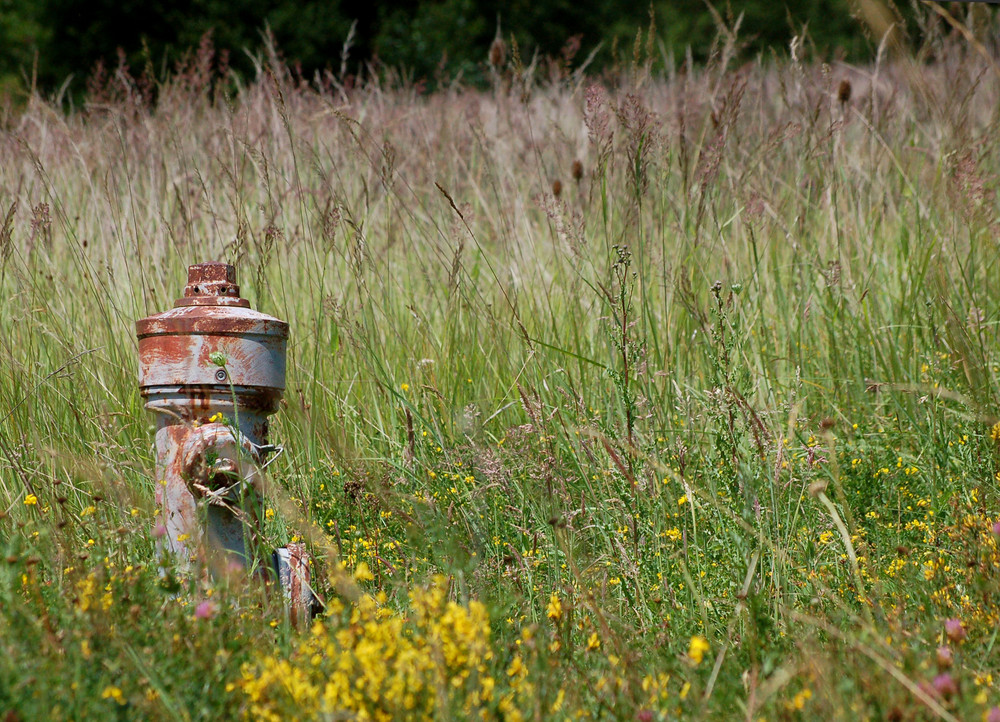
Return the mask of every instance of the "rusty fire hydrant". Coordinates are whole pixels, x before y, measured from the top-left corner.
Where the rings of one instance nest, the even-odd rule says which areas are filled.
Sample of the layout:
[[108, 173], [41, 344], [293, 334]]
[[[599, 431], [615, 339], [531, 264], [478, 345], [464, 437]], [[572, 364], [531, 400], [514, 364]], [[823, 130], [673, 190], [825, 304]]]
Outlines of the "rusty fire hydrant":
[[[261, 468], [279, 448], [268, 443], [268, 416], [277, 411], [285, 385], [287, 322], [249, 309], [249, 302], [240, 296], [233, 266], [221, 262], [190, 265], [184, 297], [175, 301], [175, 308], [137, 321], [140, 389], [147, 409], [155, 414], [157, 524], [161, 554], [170, 555], [182, 571], [206, 569], [215, 577], [256, 568], [254, 562], [266, 562], [255, 547], [262, 514]], [[270, 563], [290, 599], [293, 614], [302, 613], [310, 602], [308, 560], [300, 543], [274, 551]]]

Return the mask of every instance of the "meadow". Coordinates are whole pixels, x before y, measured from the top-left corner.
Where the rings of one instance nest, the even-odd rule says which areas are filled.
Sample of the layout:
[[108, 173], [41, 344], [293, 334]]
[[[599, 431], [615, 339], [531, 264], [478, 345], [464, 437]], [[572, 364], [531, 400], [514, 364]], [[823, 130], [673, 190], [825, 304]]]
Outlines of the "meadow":
[[[122, 67], [91, 79], [86, 104], [72, 108], [35, 94], [0, 111], [0, 706], [4, 719], [497, 719], [1000, 720], [1000, 389], [998, 219], [1000, 76], [996, 58], [974, 40], [939, 24], [916, 55], [881, 51], [866, 67], [814, 61], [803, 46], [745, 63], [724, 33], [707, 65], [654, 67], [656, 44], [639, 38], [632, 64], [605, 74], [508, 55], [484, 92], [446, 81], [435, 93], [393, 75], [297, 77], [273, 50], [261, 55], [256, 79], [232, 79], [207, 44], [176, 74], [155, 84]], [[153, 423], [137, 390], [135, 320], [170, 307], [183, 288], [188, 263], [229, 260], [252, 307], [290, 322], [288, 386], [271, 433], [287, 450], [268, 469], [265, 545], [304, 540], [314, 557], [314, 581], [327, 609], [303, 630], [290, 625], [280, 599], [252, 584], [207, 584], [172, 573], [154, 554]]]

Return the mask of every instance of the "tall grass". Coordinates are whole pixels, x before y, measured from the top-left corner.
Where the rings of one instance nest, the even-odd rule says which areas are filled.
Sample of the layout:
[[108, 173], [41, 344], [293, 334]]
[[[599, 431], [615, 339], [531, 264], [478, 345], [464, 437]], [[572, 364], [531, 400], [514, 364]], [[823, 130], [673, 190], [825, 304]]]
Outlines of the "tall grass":
[[[0, 131], [0, 291], [0, 511], [7, 561], [0, 563], [0, 709], [81, 719], [115, 707], [125, 716], [190, 717], [266, 713], [254, 685], [285, 658], [309, 668], [274, 601], [237, 588], [207, 621], [184, 606], [208, 592], [158, 571], [149, 534], [153, 509], [151, 427], [136, 387], [134, 320], [170, 306], [183, 287], [186, 264], [212, 259], [232, 261], [251, 305], [291, 323], [288, 389], [271, 428], [287, 451], [270, 469], [274, 515], [264, 531], [274, 545], [302, 535], [313, 546], [319, 590], [336, 606], [335, 569], [342, 562], [384, 608], [406, 613], [408, 594], [443, 573], [450, 600], [487, 603], [493, 650], [474, 675], [495, 677], [503, 694], [454, 700], [446, 685], [429, 698], [433, 714], [620, 717], [978, 719], [1000, 702], [996, 677], [998, 469], [996, 240], [1000, 81], [995, 60], [930, 14], [924, 51], [859, 67], [771, 57], [736, 66], [734, 38], [723, 39], [709, 64], [654, 73], [640, 46], [632, 69], [600, 80], [563, 72], [544, 78], [512, 58], [489, 93], [454, 87], [431, 95], [374, 77], [355, 85], [298, 81], [271, 50], [252, 83], [213, 77], [211, 53], [156, 88], [156, 102], [123, 70], [92, 88], [92, 102], [67, 114], [37, 96]], [[288, 687], [285, 713], [312, 716], [318, 703]], [[108, 584], [108, 607], [89, 601], [87, 579]]]

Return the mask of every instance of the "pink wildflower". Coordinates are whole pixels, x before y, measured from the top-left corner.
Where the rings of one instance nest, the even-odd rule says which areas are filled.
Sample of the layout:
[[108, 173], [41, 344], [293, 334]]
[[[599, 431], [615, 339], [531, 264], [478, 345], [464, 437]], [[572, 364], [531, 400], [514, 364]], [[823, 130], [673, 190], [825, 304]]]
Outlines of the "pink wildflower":
[[967, 633], [961, 621], [956, 618], [951, 618], [945, 621], [945, 627], [946, 635], [951, 642], [959, 642], [963, 640], [967, 637]]
[[217, 606], [211, 600], [204, 600], [198, 604], [195, 610], [195, 617], [198, 619], [209, 619], [215, 616], [217, 612]]
[[934, 690], [944, 698], [949, 698], [955, 696], [958, 692], [957, 685], [951, 675], [947, 673], [943, 673], [934, 678], [933, 683]]

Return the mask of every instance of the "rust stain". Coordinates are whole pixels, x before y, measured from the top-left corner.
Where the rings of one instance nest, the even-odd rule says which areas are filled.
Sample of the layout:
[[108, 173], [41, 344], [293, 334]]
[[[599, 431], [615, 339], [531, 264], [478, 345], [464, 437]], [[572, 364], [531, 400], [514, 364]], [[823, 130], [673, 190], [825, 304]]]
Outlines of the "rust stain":
[[254, 311], [247, 306], [222, 305], [214, 304], [188, 305], [150, 316], [136, 322], [137, 335], [141, 338], [152, 335], [167, 333], [181, 334], [190, 333], [210, 333], [235, 336], [251, 335], [272, 336], [288, 338], [288, 324], [276, 318]]
[[189, 404], [185, 409], [187, 416], [190, 420], [197, 420], [210, 415], [211, 407], [210, 395], [203, 386], [184, 386], [188, 398]]
[[287, 547], [289, 554], [288, 562], [290, 567], [289, 590], [289, 610], [291, 623], [295, 626], [300, 626], [308, 622], [312, 598], [310, 587], [310, 579], [309, 556], [303, 543], [290, 543]]

